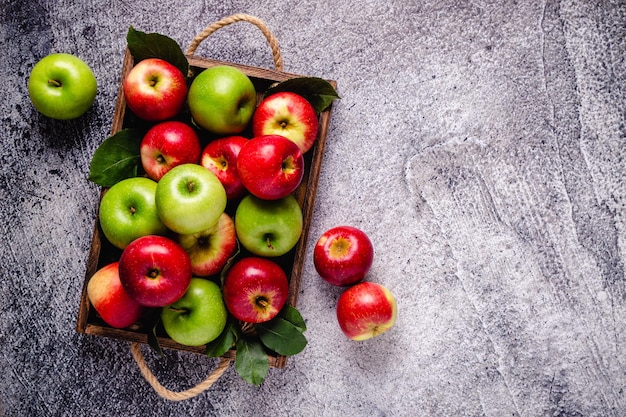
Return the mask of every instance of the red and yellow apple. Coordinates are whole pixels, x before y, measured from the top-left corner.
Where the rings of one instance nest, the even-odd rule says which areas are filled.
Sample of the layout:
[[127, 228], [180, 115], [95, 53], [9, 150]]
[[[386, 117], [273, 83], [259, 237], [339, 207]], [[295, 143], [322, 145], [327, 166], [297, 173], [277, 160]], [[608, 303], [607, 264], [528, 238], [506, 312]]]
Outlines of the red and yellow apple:
[[336, 312], [338, 322], [343, 333], [350, 339], [360, 341], [370, 339], [387, 331], [393, 327], [397, 318], [397, 305], [393, 294], [385, 287], [376, 283], [364, 281], [356, 284], [345, 290], [340, 296], [337, 303]]
[[318, 116], [313, 107], [304, 97], [293, 92], [278, 92], [267, 97], [260, 102], [252, 118], [252, 128], [254, 136], [271, 135], [280, 135], [289, 139], [298, 145], [302, 153], [306, 153], [313, 145], [317, 136], [319, 124]]
[[238, 320], [251, 323], [260, 323], [268, 321], [275, 317], [285, 305], [288, 295], [288, 282], [286, 274], [278, 264], [266, 258], [253, 257], [239, 259], [227, 272], [223, 285], [224, 301], [229, 312]]
[[234, 222], [230, 216], [224, 212], [220, 217], [217, 223], [208, 229], [194, 234], [184, 235], [178, 235], [177, 241], [189, 255], [191, 262], [192, 271], [194, 276], [204, 277], [220, 273], [237, 248], [236, 234], [235, 229]]
[[113, 262], [98, 269], [90, 279], [87, 285], [87, 294], [91, 303], [100, 317], [109, 325], [116, 328], [125, 328], [135, 323], [141, 317], [143, 307], [127, 294], [122, 285], [119, 276], [119, 262]]
[[267, 135], [255, 137], [247, 142], [240, 150], [237, 160], [237, 170], [242, 183], [249, 192], [259, 198], [267, 200], [274, 200], [283, 198], [292, 193], [298, 186], [302, 180], [304, 173], [304, 160], [300, 148], [293, 142], [280, 135]]
[[119, 260], [119, 275], [122, 286], [129, 296], [142, 305], [148, 307], [162, 307], [174, 303], [186, 292], [192, 277], [191, 264], [189, 256], [179, 244], [168, 238], [162, 236], [148, 235], [139, 238], [130, 243], [123, 251]]
[[142, 140], [140, 146], [140, 154], [142, 166], [148, 177], [158, 182], [164, 174], [176, 166], [187, 163], [198, 164], [201, 154], [201, 147], [199, 138], [194, 129], [187, 124], [179, 121], [167, 121], [156, 124], [147, 131]]
[[242, 197], [247, 192], [240, 179], [237, 168], [237, 160], [240, 150], [250, 140], [241, 136], [229, 136], [213, 140], [206, 145], [201, 156], [200, 164], [215, 174], [224, 187], [229, 201], [237, 200]]
[[316, 243], [313, 254], [314, 267], [320, 276], [330, 284], [340, 286], [348, 286], [362, 280], [370, 269], [373, 262], [374, 250], [371, 241], [365, 232], [355, 227], [349, 226], [338, 226], [328, 230], [322, 234]]
[[156, 58], [149, 58], [140, 61], [131, 69], [123, 82], [123, 91], [127, 105], [134, 114], [141, 119], [148, 121], [161, 121], [172, 118], [178, 114], [185, 102], [188, 92], [185, 75], [176, 66], [162, 59]]

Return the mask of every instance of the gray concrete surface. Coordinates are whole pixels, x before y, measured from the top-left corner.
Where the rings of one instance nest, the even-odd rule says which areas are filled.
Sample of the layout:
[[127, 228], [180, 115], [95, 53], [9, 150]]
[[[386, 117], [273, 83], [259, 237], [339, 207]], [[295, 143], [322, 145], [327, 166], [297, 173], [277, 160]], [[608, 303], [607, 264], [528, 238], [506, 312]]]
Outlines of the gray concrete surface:
[[[626, 101], [626, 6], [623, 1], [329, 1], [129, 2], [1, 0], [0, 8], [1, 53], [0, 236], [0, 405], [3, 416], [267, 416], [626, 416], [626, 295], [624, 265], [626, 257]], [[279, 38], [286, 71], [335, 79], [342, 98], [334, 107], [309, 244], [309, 255], [316, 237], [335, 224], [352, 224], [365, 230], [374, 242], [376, 257], [368, 279], [386, 285], [398, 298], [399, 318], [395, 329], [369, 342], [350, 342], [338, 331], [334, 307], [340, 291], [317, 278], [310, 255], [306, 262], [299, 308], [307, 321], [309, 346], [282, 370], [271, 370], [262, 387], [249, 386], [230, 368], [209, 391], [178, 404], [159, 398], [140, 375], [127, 343], [76, 333], [76, 316], [99, 190], [85, 179], [95, 147], [109, 134], [128, 26], [169, 35], [185, 47], [207, 24], [239, 11], [261, 17]], [[51, 52], [70, 52], [91, 64], [100, 85], [96, 103], [84, 117], [70, 122], [55, 122], [36, 114], [27, 97], [26, 80], [34, 62]], [[242, 22], [217, 33], [199, 47], [200, 55], [259, 66], [271, 66], [271, 56], [261, 34]], [[209, 374], [216, 362], [200, 356], [168, 351], [162, 360], [146, 351], [151, 369], [172, 390], [188, 389]]]

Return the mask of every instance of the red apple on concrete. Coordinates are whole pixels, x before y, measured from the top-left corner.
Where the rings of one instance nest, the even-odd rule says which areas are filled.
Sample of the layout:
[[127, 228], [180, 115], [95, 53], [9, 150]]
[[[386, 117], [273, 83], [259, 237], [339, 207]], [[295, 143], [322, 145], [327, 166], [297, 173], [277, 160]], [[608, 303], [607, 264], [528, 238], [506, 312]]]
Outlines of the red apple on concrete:
[[259, 198], [267, 200], [274, 200], [283, 198], [292, 193], [298, 186], [302, 180], [304, 173], [304, 160], [300, 148], [293, 142], [280, 135], [267, 135], [255, 137], [242, 147], [237, 159], [237, 169], [242, 183], [249, 192]]
[[164, 60], [157, 58], [148, 58], [140, 61], [130, 70], [123, 83], [123, 90], [127, 105], [136, 116], [147, 121], [161, 121], [172, 118], [178, 114], [186, 100], [187, 92], [188, 91], [185, 76], [176, 66]]
[[227, 272], [223, 286], [224, 300], [228, 310], [238, 320], [251, 323], [260, 323], [268, 321], [275, 317], [285, 305], [288, 295], [288, 282], [286, 274], [278, 264], [266, 258], [254, 257], [246, 257], [236, 262]]
[[385, 332], [394, 326], [397, 316], [397, 307], [395, 299], [391, 292], [385, 287], [379, 284], [371, 282], [360, 282], [344, 291], [339, 297], [336, 309], [337, 319], [341, 329], [348, 338], [358, 341], [366, 340]]
[[275, 134], [283, 136], [289, 139], [298, 145], [303, 153], [306, 153], [313, 145], [317, 136], [319, 123], [318, 116], [313, 107], [304, 97], [292, 92], [280, 92], [271, 95], [262, 100], [257, 107], [253, 116], [252, 123], [253, 135], [258, 136]]
[[314, 248], [313, 258], [315, 269], [322, 278], [329, 283], [338, 286], [348, 286], [360, 281], [364, 278], [373, 263], [374, 251], [371, 241], [365, 232], [355, 227], [349, 226], [338, 226], [328, 230], [321, 235]]
[[189, 286], [192, 276], [190, 257], [180, 245], [167, 237], [152, 235], [147, 235], [139, 238], [130, 243], [123, 251], [119, 260], [119, 270], [120, 280], [125, 291], [136, 301], [143, 306], [152, 307], [162, 307], [173, 303], [183, 296]]
[[193, 275], [203, 277], [220, 273], [237, 248], [236, 234], [234, 222], [230, 216], [224, 212], [220, 217], [215, 225], [208, 229], [198, 233], [178, 236], [178, 241], [185, 251], [189, 254]]
[[224, 187], [229, 201], [240, 199], [245, 194], [246, 190], [239, 177], [237, 166], [237, 160], [240, 150], [250, 139], [240, 136], [229, 136], [216, 139], [208, 143], [202, 152], [200, 164], [215, 174], [218, 178]]
[[140, 318], [142, 311], [142, 306], [129, 296], [123, 288], [119, 276], [119, 262], [114, 262], [99, 268], [89, 280], [87, 287], [87, 294], [91, 303], [101, 318], [109, 325], [115, 328], [125, 328], [135, 323]]
[[160, 180], [161, 177], [171, 169], [176, 166], [187, 163], [192, 163], [196, 164], [200, 161], [201, 151], [200, 141], [194, 129], [187, 124], [179, 121], [165, 121], [155, 125], [148, 130], [141, 141], [140, 148], [141, 163], [148, 177], [156, 181]]

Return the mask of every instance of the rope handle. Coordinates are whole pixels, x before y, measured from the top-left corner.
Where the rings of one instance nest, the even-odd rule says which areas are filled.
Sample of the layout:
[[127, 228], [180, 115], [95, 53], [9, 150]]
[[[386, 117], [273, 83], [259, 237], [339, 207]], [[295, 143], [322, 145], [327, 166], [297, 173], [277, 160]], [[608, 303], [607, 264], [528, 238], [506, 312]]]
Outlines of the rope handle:
[[264, 22], [259, 18], [246, 14], [235, 14], [224, 18], [210, 25], [196, 36], [192, 41], [187, 51], [187, 55], [193, 55], [200, 43], [216, 31], [221, 28], [237, 22], [244, 21], [251, 23], [261, 30], [271, 48], [275, 67], [279, 71], [283, 71], [283, 61], [278, 41]]
[[184, 391], [178, 392], [169, 390], [160, 383], [149, 368], [141, 351], [141, 344], [137, 342], [132, 342], [130, 348], [133, 357], [138, 365], [141, 372], [145, 379], [162, 398], [173, 401], [181, 401], [193, 398], [211, 387], [222, 375], [230, 365], [231, 359], [226, 358], [222, 358], [215, 369], [209, 374], [207, 378], [195, 386]]

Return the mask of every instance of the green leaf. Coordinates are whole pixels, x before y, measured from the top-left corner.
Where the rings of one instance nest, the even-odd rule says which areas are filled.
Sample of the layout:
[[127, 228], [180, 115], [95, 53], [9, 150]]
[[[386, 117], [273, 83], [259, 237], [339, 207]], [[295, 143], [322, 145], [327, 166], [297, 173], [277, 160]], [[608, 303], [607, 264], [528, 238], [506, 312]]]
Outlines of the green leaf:
[[298, 328], [302, 332], [306, 331], [306, 324], [302, 316], [298, 310], [294, 307], [289, 304], [286, 304], [279, 316], [291, 323]]
[[306, 98], [311, 103], [318, 114], [325, 110], [336, 99], [340, 99], [334, 87], [327, 81], [321, 78], [313, 77], [297, 77], [282, 82], [268, 89], [265, 94], [264, 98], [277, 92], [288, 91], [293, 92]]
[[296, 354], [302, 351], [308, 343], [300, 329], [288, 321], [280, 317], [277, 317], [269, 322], [256, 325], [259, 336], [264, 345], [278, 354], [287, 356]]
[[234, 346], [236, 340], [235, 331], [233, 328], [232, 320], [229, 319], [227, 324], [224, 330], [217, 339], [207, 345], [206, 354], [210, 357], [219, 357], [223, 355]]
[[136, 30], [130, 25], [127, 35], [127, 42], [129, 50], [136, 63], [144, 59], [151, 58], [160, 58], [172, 64], [181, 70], [186, 78], [189, 70], [189, 63], [178, 43], [171, 38], [161, 34], [155, 33], [147, 33]]
[[245, 381], [254, 385], [260, 385], [264, 380], [269, 370], [269, 360], [264, 348], [258, 339], [254, 338], [239, 338], [236, 345], [237, 353], [236, 352], [235, 367], [236, 371]]
[[123, 129], [114, 135], [106, 139], [96, 150], [92, 158], [90, 165], [90, 169], [89, 180], [103, 187], [110, 187], [121, 180], [132, 177], [137, 176], [138, 170], [141, 164], [140, 151], [140, 146], [143, 135], [141, 131], [137, 129]]

